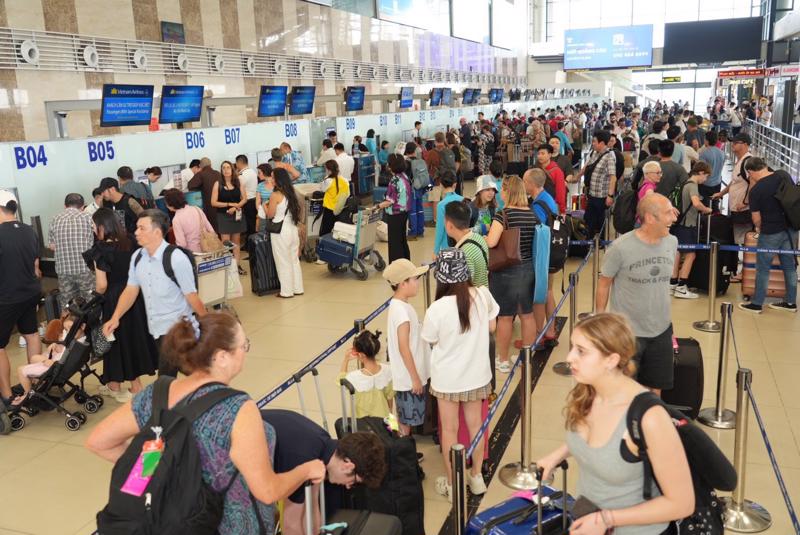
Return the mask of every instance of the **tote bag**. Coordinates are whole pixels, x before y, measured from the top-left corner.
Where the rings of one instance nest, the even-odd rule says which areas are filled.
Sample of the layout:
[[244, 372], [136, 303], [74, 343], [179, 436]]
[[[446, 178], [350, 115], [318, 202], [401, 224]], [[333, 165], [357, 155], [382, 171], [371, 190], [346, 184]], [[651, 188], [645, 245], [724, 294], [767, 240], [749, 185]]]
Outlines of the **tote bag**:
[[513, 266], [521, 264], [520, 239], [520, 228], [508, 228], [506, 211], [504, 209], [503, 214], [503, 231], [497, 245], [493, 248], [489, 248], [489, 255], [488, 268], [490, 272], [497, 272]]

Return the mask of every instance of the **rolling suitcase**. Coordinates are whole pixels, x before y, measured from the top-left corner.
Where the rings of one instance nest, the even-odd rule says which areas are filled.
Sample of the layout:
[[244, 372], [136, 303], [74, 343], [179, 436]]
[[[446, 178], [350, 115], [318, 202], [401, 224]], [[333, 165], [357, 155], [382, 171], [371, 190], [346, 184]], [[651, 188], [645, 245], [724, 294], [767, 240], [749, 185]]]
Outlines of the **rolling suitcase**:
[[[468, 447], [471, 443], [471, 439], [464, 415], [463, 407], [459, 407], [459, 425], [457, 438], [457, 442]], [[485, 420], [488, 415], [489, 405], [489, 400], [484, 398], [481, 408], [481, 417], [482, 421]], [[489, 440], [490, 432], [485, 433], [483, 438], [484, 442], [484, 460], [488, 459], [489, 453]], [[439, 419], [439, 428], [441, 428], [440, 413], [437, 412]]]
[[477, 514], [470, 519], [465, 531], [465, 535], [538, 535], [566, 533], [571, 522], [570, 513], [575, 501], [566, 493], [566, 471], [568, 466], [565, 460], [561, 465], [563, 474], [563, 487], [561, 491], [542, 484], [540, 476], [536, 492], [528, 499], [516, 496]]
[[[339, 510], [328, 519], [325, 514], [324, 498], [320, 502], [321, 518], [321, 527], [318, 533], [315, 529], [313, 513], [313, 508], [306, 506], [304, 522], [306, 535], [402, 535], [402, 525], [397, 517], [389, 515], [360, 510], [349, 510], [345, 509]], [[313, 500], [311, 483], [306, 483], [305, 490], [305, 503], [311, 504]], [[324, 484], [321, 484], [320, 497], [324, 497]]]
[[59, 289], [55, 289], [45, 295], [44, 300], [45, 315], [48, 322], [60, 319], [61, 315], [61, 309], [59, 301], [60, 295]]
[[[734, 241], [732, 224], [727, 216], [715, 212], [708, 217], [700, 217], [698, 224], [698, 243], [705, 244], [715, 241], [722, 245], [733, 245]], [[708, 292], [709, 288], [709, 271], [710, 251], [698, 249], [687, 283], [689, 287]], [[719, 251], [717, 258], [717, 295], [722, 295], [726, 293], [730, 284], [730, 277], [736, 270], [738, 262], [737, 253], [730, 251]]]
[[317, 255], [319, 259], [334, 267], [345, 265], [349, 266], [353, 262], [354, 252], [354, 245], [344, 242], [339, 241], [334, 239], [330, 233], [320, 237], [317, 247]]
[[[387, 472], [379, 488], [375, 489], [354, 488], [350, 490], [345, 500], [354, 509], [392, 515], [400, 519], [403, 535], [424, 535], [424, 493], [422, 485], [423, 473], [419, 466], [415, 439], [411, 436], [403, 437], [389, 430], [383, 419], [378, 417], [355, 418], [355, 389], [344, 377], [340, 381], [342, 388], [342, 418], [336, 420], [334, 426], [338, 438], [355, 431], [371, 432], [380, 438], [385, 449]], [[345, 400], [349, 392], [350, 405], [349, 418]]]
[[697, 418], [703, 400], [704, 384], [704, 374], [702, 352], [698, 341], [691, 338], [677, 338], [677, 349], [674, 354], [674, 374], [673, 389], [662, 391], [662, 398], [664, 402], [680, 411], [693, 419]]
[[259, 296], [275, 292], [280, 290], [280, 283], [272, 252], [270, 237], [268, 233], [255, 233], [248, 237], [247, 245], [249, 253], [251, 288], [252, 292]]
[[[742, 272], [742, 294], [747, 299], [751, 298], [755, 293], [756, 275], [756, 263], [757, 253], [745, 252], [744, 254]], [[786, 290], [784, 276], [778, 256], [774, 255], [771, 263], [768, 285], [766, 293], [767, 297], [783, 298], [786, 294]], [[745, 247], [757, 247], [757, 235], [753, 232], [747, 232], [745, 239]]]

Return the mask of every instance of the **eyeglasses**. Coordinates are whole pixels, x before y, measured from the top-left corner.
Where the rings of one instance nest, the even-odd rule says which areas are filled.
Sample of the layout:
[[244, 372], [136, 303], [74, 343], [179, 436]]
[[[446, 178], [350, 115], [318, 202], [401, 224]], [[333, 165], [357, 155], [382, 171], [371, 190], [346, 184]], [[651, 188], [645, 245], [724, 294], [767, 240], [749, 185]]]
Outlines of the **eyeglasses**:
[[664, 173], [661, 171], [651, 171], [646, 174], [649, 174], [661, 175]]

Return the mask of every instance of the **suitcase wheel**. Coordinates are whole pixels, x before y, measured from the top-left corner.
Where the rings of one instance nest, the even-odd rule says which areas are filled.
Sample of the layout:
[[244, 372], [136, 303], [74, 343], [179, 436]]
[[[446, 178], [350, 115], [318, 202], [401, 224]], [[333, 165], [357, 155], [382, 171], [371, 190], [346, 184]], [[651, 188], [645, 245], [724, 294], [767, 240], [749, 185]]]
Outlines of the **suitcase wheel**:
[[350, 270], [356, 275], [359, 280], [364, 281], [368, 280], [369, 273], [366, 266], [362, 260], [356, 259], [350, 267]]
[[338, 266], [330, 264], [327, 264], [328, 271], [332, 273], [343, 273], [347, 271], [348, 267], [348, 266], [344, 265], [340, 265]]

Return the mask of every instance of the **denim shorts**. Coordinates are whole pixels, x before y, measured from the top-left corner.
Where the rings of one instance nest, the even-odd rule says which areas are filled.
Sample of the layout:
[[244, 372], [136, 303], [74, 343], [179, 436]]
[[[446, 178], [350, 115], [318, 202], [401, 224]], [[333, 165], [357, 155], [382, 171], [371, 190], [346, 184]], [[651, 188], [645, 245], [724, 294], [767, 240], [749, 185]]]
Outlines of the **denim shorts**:
[[399, 422], [405, 425], [414, 426], [422, 425], [425, 419], [427, 395], [427, 386], [424, 386], [425, 391], [421, 395], [415, 394], [411, 391], [399, 391], [395, 392], [395, 399], [398, 417]]
[[510, 267], [501, 271], [489, 273], [489, 288], [492, 295], [499, 305], [499, 316], [513, 316], [519, 314], [528, 314], [533, 312], [534, 273], [531, 260], [523, 260], [522, 264]]

